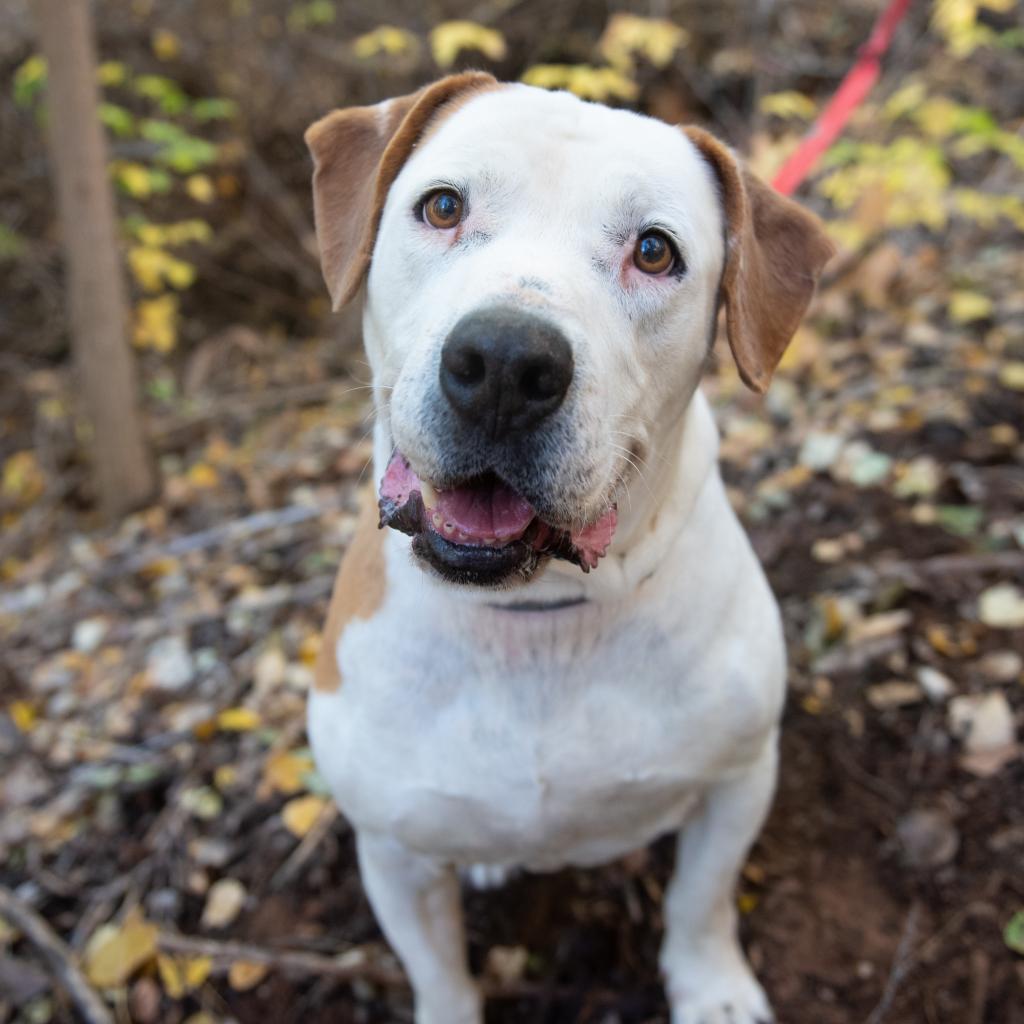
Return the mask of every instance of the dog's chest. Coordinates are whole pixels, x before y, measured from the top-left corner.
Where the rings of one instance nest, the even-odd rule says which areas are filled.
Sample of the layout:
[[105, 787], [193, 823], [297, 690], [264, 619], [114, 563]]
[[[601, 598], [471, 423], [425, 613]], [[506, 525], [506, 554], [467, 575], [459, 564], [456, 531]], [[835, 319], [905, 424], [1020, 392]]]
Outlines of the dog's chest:
[[753, 748], [756, 731], [736, 709], [747, 696], [732, 689], [706, 657], [656, 622], [625, 622], [610, 631], [595, 629], [584, 614], [560, 613], [543, 622], [501, 613], [470, 634], [398, 617], [353, 626], [342, 642], [342, 689], [336, 694], [314, 696], [310, 708], [310, 733], [319, 764], [341, 807], [357, 827], [388, 832], [414, 848], [458, 861], [512, 861], [538, 867], [605, 860], [679, 824], [701, 784]]

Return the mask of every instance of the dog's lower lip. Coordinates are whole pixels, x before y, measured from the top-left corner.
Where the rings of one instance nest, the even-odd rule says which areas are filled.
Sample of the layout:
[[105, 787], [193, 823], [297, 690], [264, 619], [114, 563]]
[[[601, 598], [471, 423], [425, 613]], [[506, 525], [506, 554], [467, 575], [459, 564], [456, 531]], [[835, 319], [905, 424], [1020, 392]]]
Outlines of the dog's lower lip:
[[497, 551], [523, 545], [536, 557], [546, 554], [572, 562], [586, 572], [595, 567], [610, 543], [616, 524], [615, 505], [588, 526], [571, 531], [552, 526], [538, 517], [532, 506], [519, 492], [492, 473], [441, 490], [416, 473], [397, 449], [388, 464], [380, 488], [380, 525], [392, 527], [415, 538], [434, 535], [444, 541], [446, 546], [433, 545], [429, 550], [442, 560], [455, 549]]

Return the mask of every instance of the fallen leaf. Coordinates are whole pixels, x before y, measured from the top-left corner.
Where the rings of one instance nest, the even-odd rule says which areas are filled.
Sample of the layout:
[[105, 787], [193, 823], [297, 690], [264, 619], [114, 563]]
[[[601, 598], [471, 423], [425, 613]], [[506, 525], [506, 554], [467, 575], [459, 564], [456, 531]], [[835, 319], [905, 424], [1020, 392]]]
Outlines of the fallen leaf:
[[287, 829], [298, 838], [303, 838], [310, 830], [321, 814], [328, 802], [325, 798], [313, 795], [308, 795], [291, 799], [284, 807], [282, 811], [282, 819]]
[[266, 976], [269, 969], [267, 965], [245, 961], [236, 961], [231, 964], [228, 974], [228, 983], [234, 990], [242, 992], [250, 990], [259, 984]]
[[467, 20], [451, 20], [438, 25], [430, 32], [430, 47], [436, 63], [442, 68], [450, 68], [463, 50], [479, 51], [492, 61], [500, 61], [506, 56], [507, 48], [504, 37], [498, 30], [489, 28]]
[[1024, 957], [1024, 910], [1019, 910], [1009, 920], [1004, 931], [1004, 940], [1007, 947], [1012, 951]]
[[251, 709], [243, 707], [233, 707], [221, 711], [217, 717], [217, 725], [222, 731], [231, 732], [244, 732], [251, 731], [259, 727], [261, 723], [260, 715]]
[[145, 921], [141, 914], [136, 910], [128, 914], [120, 925], [108, 924], [100, 927], [89, 941], [84, 954], [84, 965], [86, 974], [91, 983], [101, 989], [114, 988], [123, 985], [135, 972], [153, 959], [156, 954], [158, 930], [156, 926]]
[[264, 766], [263, 781], [270, 791], [289, 796], [295, 795], [305, 788], [305, 779], [314, 769], [313, 759], [307, 751], [286, 751], [269, 754]]
[[247, 895], [247, 890], [241, 882], [232, 878], [223, 878], [214, 883], [209, 890], [201, 918], [201, 924], [206, 928], [222, 928], [232, 923], [241, 911]]
[[993, 307], [992, 300], [979, 292], [966, 290], [959, 290], [952, 293], [949, 300], [948, 307], [950, 317], [956, 324], [965, 324], [986, 318], [991, 314]]
[[157, 957], [157, 969], [166, 994], [171, 999], [178, 1000], [201, 987], [211, 973], [212, 959], [206, 956], [188, 957], [176, 957], [160, 954]]

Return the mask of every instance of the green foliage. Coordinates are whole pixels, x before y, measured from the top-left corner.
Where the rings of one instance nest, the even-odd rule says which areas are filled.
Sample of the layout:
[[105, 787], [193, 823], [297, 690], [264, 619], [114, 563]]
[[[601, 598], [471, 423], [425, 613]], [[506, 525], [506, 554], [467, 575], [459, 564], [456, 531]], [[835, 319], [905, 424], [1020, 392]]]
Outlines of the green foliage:
[[0, 223], [0, 263], [17, 259], [24, 249], [24, 242], [20, 235], [7, 225]]
[[[207, 242], [213, 232], [208, 222], [198, 217], [167, 224], [153, 223], [144, 211], [146, 204], [179, 190], [182, 202], [206, 205], [216, 199], [214, 184], [201, 172], [221, 162], [219, 146], [202, 134], [203, 126], [229, 121], [238, 115], [235, 101], [221, 97], [192, 98], [170, 76], [134, 73], [123, 61], [105, 61], [97, 68], [97, 80], [104, 95], [99, 108], [99, 119], [117, 142], [148, 142], [152, 150], [146, 157], [128, 160], [116, 156], [109, 165], [112, 178], [128, 209], [123, 221], [124, 231], [134, 240], [128, 251], [128, 265], [141, 296], [136, 304], [133, 329], [134, 344], [161, 353], [170, 352], [176, 344], [180, 302], [178, 293], [194, 284], [197, 272], [195, 265], [180, 255], [179, 250]], [[16, 70], [13, 83], [14, 100], [23, 108], [40, 110], [45, 97], [47, 62], [33, 55]], [[299, 5], [307, 24], [323, 24], [333, 17], [334, 5], [321, 1]], [[176, 35], [158, 30], [153, 37], [153, 49], [159, 59], [172, 59], [180, 49]], [[21, 239], [15, 233], [0, 225], [0, 260], [14, 258], [21, 249]]]

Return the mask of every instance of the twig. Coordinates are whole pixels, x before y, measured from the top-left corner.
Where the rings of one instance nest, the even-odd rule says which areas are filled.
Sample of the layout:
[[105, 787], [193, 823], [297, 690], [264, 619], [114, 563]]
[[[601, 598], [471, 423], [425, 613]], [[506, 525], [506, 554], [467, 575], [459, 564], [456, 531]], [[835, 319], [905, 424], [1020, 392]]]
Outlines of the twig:
[[38, 951], [87, 1024], [115, 1024], [114, 1018], [101, 998], [89, 984], [74, 962], [72, 952], [38, 913], [8, 888], [0, 886], [0, 916], [9, 920]]
[[915, 902], [908, 913], [901, 938], [897, 949], [891, 970], [880, 1001], [867, 1019], [866, 1024], [880, 1024], [892, 1006], [900, 986], [917, 962], [917, 957], [912, 949], [915, 940], [921, 909], [920, 903]]
[[324, 807], [309, 831], [270, 879], [270, 889], [276, 890], [288, 885], [301, 871], [329, 831], [338, 815], [337, 807], [331, 800]]
[[387, 987], [406, 988], [407, 982], [403, 972], [386, 964], [374, 962], [369, 958], [373, 947], [353, 947], [337, 957], [295, 950], [280, 950], [232, 941], [221, 941], [163, 932], [158, 937], [158, 947], [167, 952], [210, 957], [216, 969], [223, 969], [238, 960], [299, 973], [329, 976], [339, 981], [364, 980]]
[[901, 561], [881, 562], [869, 568], [878, 577], [898, 578], [904, 581], [918, 581], [923, 577], [962, 575], [987, 572], [1024, 572], [1024, 551], [1015, 550], [971, 554], [943, 555], [915, 561]]

